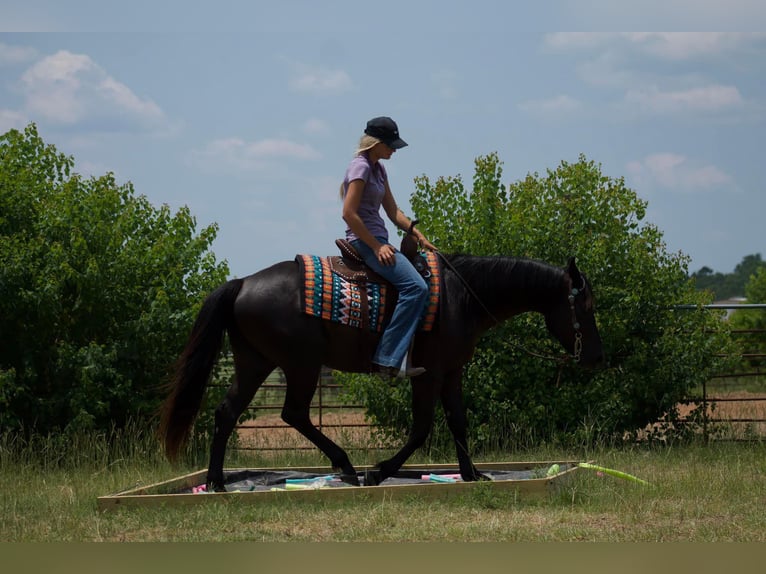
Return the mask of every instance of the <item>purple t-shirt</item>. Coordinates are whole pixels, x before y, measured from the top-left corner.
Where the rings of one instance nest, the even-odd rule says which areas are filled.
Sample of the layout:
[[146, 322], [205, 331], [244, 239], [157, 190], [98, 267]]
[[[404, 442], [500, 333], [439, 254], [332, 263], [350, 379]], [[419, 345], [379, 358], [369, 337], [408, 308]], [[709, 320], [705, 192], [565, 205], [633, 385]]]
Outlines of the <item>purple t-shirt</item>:
[[[362, 198], [357, 212], [361, 219], [373, 236], [388, 239], [388, 231], [384, 221], [380, 214], [380, 209], [385, 193], [385, 184], [387, 180], [387, 175], [384, 167], [379, 160], [374, 165], [370, 164], [367, 154], [363, 153], [355, 157], [349, 164], [343, 181], [344, 191], [344, 199], [348, 189], [349, 183], [354, 180], [360, 179], [365, 182]], [[358, 239], [357, 235], [347, 226], [346, 231], [346, 238], [350, 241]]]

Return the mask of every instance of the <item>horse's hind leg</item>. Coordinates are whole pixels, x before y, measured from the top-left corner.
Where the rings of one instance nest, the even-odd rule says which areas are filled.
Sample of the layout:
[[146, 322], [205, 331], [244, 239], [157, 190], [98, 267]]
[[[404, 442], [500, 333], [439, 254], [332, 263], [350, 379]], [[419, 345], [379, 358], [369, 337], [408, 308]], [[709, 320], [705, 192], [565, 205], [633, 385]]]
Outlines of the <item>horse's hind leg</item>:
[[318, 382], [320, 371], [320, 366], [315, 368], [286, 368], [285, 373], [287, 384], [287, 389], [282, 412], [282, 419], [309, 440], [328, 457], [333, 468], [341, 472], [341, 480], [355, 486], [359, 485], [356, 471], [352, 465], [346, 452], [314, 426], [310, 418], [310, 407]]
[[230, 436], [234, 429], [239, 418], [250, 403], [258, 389], [266, 378], [273, 370], [275, 366], [264, 359], [257, 353], [243, 344], [237, 345], [232, 341], [234, 352], [235, 375], [233, 383], [229, 388], [225, 397], [216, 409], [214, 433], [211, 448], [209, 466], [207, 476], [207, 487], [209, 491], [225, 492], [223, 470], [226, 447]]

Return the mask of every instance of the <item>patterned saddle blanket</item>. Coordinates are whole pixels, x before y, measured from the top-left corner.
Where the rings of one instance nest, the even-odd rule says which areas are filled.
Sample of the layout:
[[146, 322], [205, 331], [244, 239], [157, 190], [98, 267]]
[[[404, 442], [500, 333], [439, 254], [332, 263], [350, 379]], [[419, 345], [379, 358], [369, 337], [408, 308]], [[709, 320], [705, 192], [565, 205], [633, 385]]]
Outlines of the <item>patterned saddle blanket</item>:
[[[328, 257], [298, 254], [296, 258], [303, 278], [302, 285], [302, 311], [309, 315], [345, 325], [380, 333], [385, 327], [393, 311], [396, 299], [396, 288], [386, 281], [353, 281], [336, 272]], [[435, 324], [440, 298], [440, 268], [436, 254], [426, 251], [425, 256], [431, 274], [427, 279], [429, 286], [429, 296], [424, 307], [419, 328], [424, 331], [430, 331]]]

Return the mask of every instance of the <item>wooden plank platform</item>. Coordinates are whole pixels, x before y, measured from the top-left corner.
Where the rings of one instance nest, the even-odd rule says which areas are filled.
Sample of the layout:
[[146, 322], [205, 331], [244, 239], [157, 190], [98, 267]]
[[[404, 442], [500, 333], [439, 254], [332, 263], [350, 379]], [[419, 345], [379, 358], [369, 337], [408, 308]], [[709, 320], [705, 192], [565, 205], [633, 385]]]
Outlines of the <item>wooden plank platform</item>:
[[[281, 491], [262, 490], [256, 491], [194, 494], [188, 491], [205, 482], [206, 470], [201, 470], [161, 482], [100, 497], [96, 500], [100, 511], [115, 510], [121, 508], [179, 506], [231, 502], [242, 504], [260, 504], [288, 497], [292, 501], [375, 500], [391, 500], [414, 496], [423, 499], [432, 500], [463, 496], [476, 488], [488, 488], [498, 492], [515, 492], [521, 498], [547, 496], [559, 489], [564, 482], [577, 468], [577, 461], [540, 461], [536, 462], [500, 462], [475, 464], [480, 472], [505, 471], [515, 472], [532, 471], [532, 477], [521, 479], [445, 483], [424, 481], [416, 484], [382, 484], [378, 486], [335, 486], [327, 488]], [[332, 474], [332, 470], [327, 467], [292, 467], [288, 468], [226, 469], [225, 475], [245, 471], [282, 472], [300, 472], [321, 474]], [[402, 472], [420, 471], [424, 474], [433, 473], [459, 473], [456, 464], [413, 464], [402, 466]], [[557, 463], [562, 470], [549, 476], [545, 472]], [[358, 467], [360, 473], [374, 467]]]

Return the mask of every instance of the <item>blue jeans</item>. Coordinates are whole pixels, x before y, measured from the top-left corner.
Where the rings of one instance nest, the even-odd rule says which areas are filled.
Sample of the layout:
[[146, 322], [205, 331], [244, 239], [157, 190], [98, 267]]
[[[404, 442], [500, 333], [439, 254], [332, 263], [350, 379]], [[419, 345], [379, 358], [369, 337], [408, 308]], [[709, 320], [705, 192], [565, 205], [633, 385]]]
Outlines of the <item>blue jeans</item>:
[[[399, 367], [402, 363], [419, 322], [428, 296], [428, 285], [407, 258], [397, 250], [394, 265], [387, 266], [380, 263], [372, 249], [360, 240], [353, 240], [352, 244], [368, 266], [395, 286], [398, 292], [398, 300], [392, 317], [382, 336], [372, 360], [374, 363], [384, 366]], [[378, 237], [380, 243], [388, 243], [384, 238]]]

